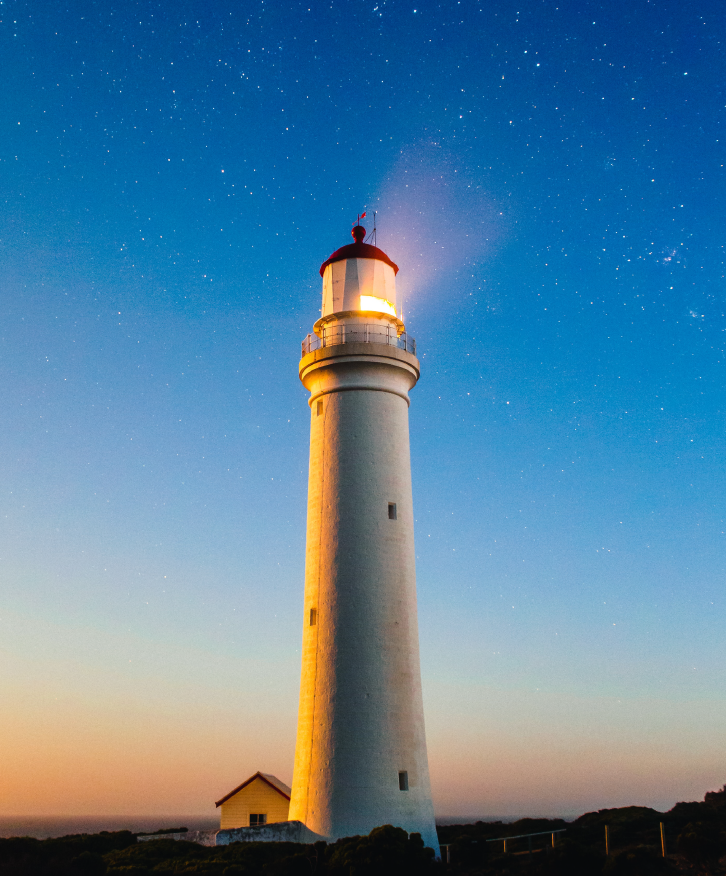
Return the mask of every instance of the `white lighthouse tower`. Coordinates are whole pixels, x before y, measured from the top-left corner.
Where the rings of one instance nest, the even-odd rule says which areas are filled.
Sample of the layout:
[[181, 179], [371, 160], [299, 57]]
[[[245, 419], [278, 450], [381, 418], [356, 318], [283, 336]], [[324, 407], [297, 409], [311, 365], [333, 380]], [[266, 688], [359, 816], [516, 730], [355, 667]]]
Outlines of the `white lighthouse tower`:
[[365, 229], [359, 225], [352, 230], [355, 242], [336, 251], [319, 269], [323, 279], [322, 315], [304, 342], [299, 377], [310, 392], [311, 425], [302, 670], [296, 750], [289, 818], [330, 839], [366, 833], [386, 823], [422, 834], [425, 844], [439, 853], [430, 788], [424, 724], [418, 642], [413, 514], [408, 423], [409, 391], [417, 383], [420, 367], [413, 340], [406, 335], [396, 295], [396, 265], [378, 247], [364, 243]]

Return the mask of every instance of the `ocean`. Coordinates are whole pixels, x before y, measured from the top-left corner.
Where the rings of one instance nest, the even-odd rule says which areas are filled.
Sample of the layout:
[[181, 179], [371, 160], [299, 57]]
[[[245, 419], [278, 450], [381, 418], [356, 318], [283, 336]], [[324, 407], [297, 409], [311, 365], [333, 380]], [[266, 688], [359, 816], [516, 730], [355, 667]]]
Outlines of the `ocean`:
[[179, 816], [80, 816], [72, 817], [50, 816], [44, 817], [0, 816], [0, 838], [27, 836], [43, 839], [63, 836], [71, 834], [96, 833], [107, 831], [130, 830], [134, 832], [151, 832], [159, 829], [184, 826], [191, 830], [215, 829], [219, 827], [219, 817]]

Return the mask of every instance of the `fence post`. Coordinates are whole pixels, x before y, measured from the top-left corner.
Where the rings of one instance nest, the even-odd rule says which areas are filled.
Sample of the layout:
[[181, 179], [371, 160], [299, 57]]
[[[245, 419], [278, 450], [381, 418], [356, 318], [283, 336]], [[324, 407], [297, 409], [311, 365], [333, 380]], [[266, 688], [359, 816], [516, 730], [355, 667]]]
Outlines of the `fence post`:
[[660, 835], [662, 855], [665, 858], [667, 854], [666, 848], [666, 844], [664, 827], [664, 823], [660, 821]]
[[507, 841], [505, 838], [503, 841], [504, 845], [503, 851], [506, 855], [507, 851]]
[[555, 848], [555, 833], [553, 830], [551, 837], [551, 844], [552, 848]]
[[606, 856], [609, 856], [609, 832], [608, 825], [605, 825], [604, 829], [605, 837], [605, 852]]

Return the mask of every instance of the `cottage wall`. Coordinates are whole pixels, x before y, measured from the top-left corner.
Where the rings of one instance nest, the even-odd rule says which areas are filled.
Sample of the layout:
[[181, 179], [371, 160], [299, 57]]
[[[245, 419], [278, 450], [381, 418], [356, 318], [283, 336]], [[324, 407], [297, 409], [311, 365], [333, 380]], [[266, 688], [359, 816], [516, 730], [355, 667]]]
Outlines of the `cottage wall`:
[[267, 815], [267, 824], [288, 821], [289, 801], [277, 791], [258, 777], [220, 805], [221, 812], [220, 829], [224, 830], [244, 827], [248, 827], [250, 823], [250, 813]]

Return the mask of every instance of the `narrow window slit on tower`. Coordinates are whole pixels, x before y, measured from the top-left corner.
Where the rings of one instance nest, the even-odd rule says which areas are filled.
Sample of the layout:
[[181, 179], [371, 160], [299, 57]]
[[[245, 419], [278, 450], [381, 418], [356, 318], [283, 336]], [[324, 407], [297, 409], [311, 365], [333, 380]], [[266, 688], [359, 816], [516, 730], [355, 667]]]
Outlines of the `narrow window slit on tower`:
[[397, 520], [397, 508], [396, 503], [388, 503], [388, 518], [392, 520]]
[[398, 775], [399, 779], [399, 790], [404, 791], [408, 791], [409, 789], [408, 775], [407, 771], [399, 771]]
[[318, 399], [316, 408], [317, 414], [317, 416], [321, 416], [323, 412], [323, 401]]
[[311, 608], [309, 614], [309, 625], [312, 626], [316, 625], [317, 621], [317, 608]]

